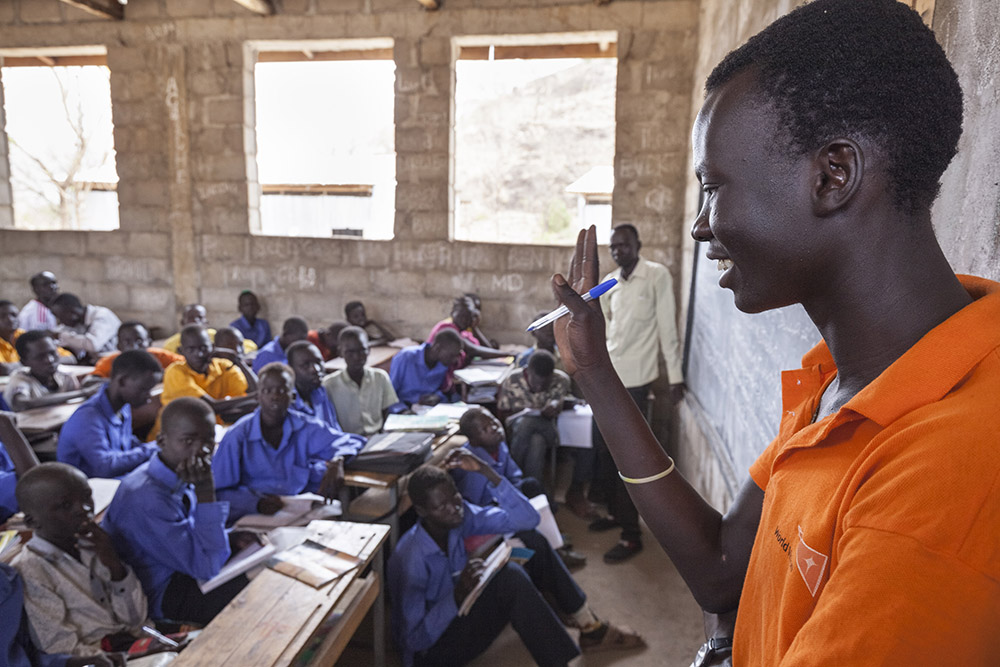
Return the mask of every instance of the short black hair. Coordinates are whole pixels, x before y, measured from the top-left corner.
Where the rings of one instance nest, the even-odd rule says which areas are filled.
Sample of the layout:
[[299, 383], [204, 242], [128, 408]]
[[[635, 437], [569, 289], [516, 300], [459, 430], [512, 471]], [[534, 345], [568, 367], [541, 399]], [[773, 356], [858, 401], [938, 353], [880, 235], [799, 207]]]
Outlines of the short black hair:
[[29, 285], [33, 287], [37, 285], [40, 281], [47, 278], [46, 273], [52, 273], [46, 270], [37, 273], [31, 276], [29, 280]]
[[360, 341], [363, 339], [367, 344], [368, 340], [367, 333], [361, 327], [353, 326], [349, 326], [340, 330], [338, 337], [338, 344], [343, 344], [346, 339], [355, 339]]
[[239, 330], [231, 326], [225, 326], [217, 328], [215, 336], [216, 343], [220, 337], [226, 338], [226, 336], [233, 337], [239, 336], [240, 340], [245, 340], [245, 338]]
[[941, 176], [955, 154], [962, 129], [962, 92], [955, 72], [931, 30], [922, 21], [918, 13], [896, 0], [814, 0], [782, 17], [726, 56], [706, 80], [706, 95], [744, 71], [753, 72], [756, 90], [777, 112], [779, 125], [787, 136], [788, 148], [800, 155], [842, 135], [859, 134], [876, 143], [887, 157], [887, 171], [896, 208], [911, 215], [930, 206], [939, 191]]
[[348, 302], [345, 306], [344, 309], [345, 316], [349, 316], [350, 312], [358, 308], [364, 308], [364, 303], [358, 300]]
[[470, 297], [464, 294], [453, 299], [452, 310], [458, 307], [464, 308], [470, 310], [470, 311], [476, 308], [474, 300]]
[[308, 334], [309, 326], [303, 318], [295, 316], [287, 319], [283, 322], [282, 330], [282, 334], [297, 334], [304, 335]]
[[183, 337], [188, 336], [206, 331], [206, 328], [202, 325], [193, 323], [183, 326], [180, 332], [181, 342], [182, 347], [183, 345]]
[[135, 320], [129, 320], [121, 323], [118, 329], [119, 335], [122, 330], [130, 328], [142, 327], [143, 329], [147, 329], [148, 334], [148, 329], [141, 321]]
[[113, 360], [111, 370], [110, 377], [114, 378], [120, 375], [134, 376], [146, 373], [162, 373], [163, 369], [157, 359], [144, 350], [129, 350], [120, 354]]
[[555, 360], [553, 355], [545, 349], [537, 349], [530, 355], [527, 366], [539, 377], [548, 377], [552, 375], [555, 369]]
[[86, 484], [86, 475], [74, 466], [65, 463], [50, 461], [36, 465], [21, 475], [16, 484], [15, 495], [19, 508], [27, 515], [31, 515], [38, 509], [42, 494], [38, 489], [38, 485], [46, 483], [54, 483], [60, 485], [69, 477], [75, 477]]
[[460, 418], [459, 423], [459, 433], [467, 437], [470, 435], [473, 420], [478, 416], [486, 412], [481, 406], [473, 406], [464, 412]]
[[429, 493], [432, 489], [442, 484], [446, 484], [455, 490], [455, 485], [450, 475], [442, 469], [432, 465], [425, 464], [414, 471], [410, 477], [407, 487], [407, 492], [413, 505], [421, 507], [426, 506]]
[[183, 416], [187, 418], [210, 417], [214, 420], [214, 413], [211, 407], [204, 400], [190, 396], [183, 396], [170, 401], [163, 409], [161, 413], [161, 434], [171, 431], [177, 419]]
[[462, 339], [458, 331], [452, 328], [442, 328], [436, 333], [434, 338], [430, 342], [432, 345], [438, 343], [439, 341], [443, 344], [453, 345], [458, 347], [462, 347]]
[[482, 301], [480, 295], [474, 292], [468, 292], [463, 295], [471, 300], [473, 304], [477, 309], [481, 308]]
[[54, 307], [57, 306], [62, 306], [70, 308], [83, 308], [83, 302], [74, 294], [66, 292], [63, 292], [54, 298], [51, 305]]
[[636, 240], [636, 242], [640, 240], [638, 229], [633, 225], [629, 223], [625, 223], [617, 225], [613, 228], [612, 232], [623, 231], [627, 231], [631, 233]]
[[257, 374], [259, 380], [262, 381], [265, 375], [277, 374], [288, 375], [292, 380], [293, 385], [295, 381], [295, 374], [293, 369], [287, 364], [277, 361], [273, 362], [270, 362], [263, 366]]
[[290, 366], [293, 362], [293, 357], [299, 356], [299, 353], [304, 351], [310, 347], [310, 346], [318, 350], [314, 344], [307, 340], [302, 340], [292, 343], [285, 351], [286, 357]]
[[52, 335], [47, 331], [43, 330], [29, 330], [19, 336], [15, 342], [15, 349], [19, 357], [23, 359], [27, 356], [29, 345], [43, 339], [48, 338], [53, 339]]

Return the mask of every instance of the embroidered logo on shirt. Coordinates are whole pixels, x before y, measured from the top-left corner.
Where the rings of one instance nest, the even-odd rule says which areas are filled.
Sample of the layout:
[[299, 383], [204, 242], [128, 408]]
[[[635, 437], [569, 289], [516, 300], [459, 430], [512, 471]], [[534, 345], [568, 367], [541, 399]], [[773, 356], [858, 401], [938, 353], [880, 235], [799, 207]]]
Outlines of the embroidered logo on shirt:
[[795, 558], [797, 567], [811, 595], [815, 597], [827, 565], [828, 557], [806, 544], [803, 538], [803, 529], [798, 526], [799, 538], [796, 548]]

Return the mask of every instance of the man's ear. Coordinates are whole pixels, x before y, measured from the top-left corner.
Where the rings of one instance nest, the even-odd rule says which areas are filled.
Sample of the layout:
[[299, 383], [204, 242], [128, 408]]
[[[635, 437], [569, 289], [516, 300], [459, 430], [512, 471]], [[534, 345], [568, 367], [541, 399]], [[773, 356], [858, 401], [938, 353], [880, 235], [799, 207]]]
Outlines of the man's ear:
[[864, 176], [864, 155], [859, 145], [853, 140], [846, 138], [838, 138], [829, 142], [816, 152], [813, 163], [815, 178], [811, 193], [814, 214], [819, 217], [827, 216], [839, 210], [849, 202], [859, 189]]
[[413, 508], [419, 518], [425, 518], [426, 514], [424, 508], [418, 505], [414, 504]]

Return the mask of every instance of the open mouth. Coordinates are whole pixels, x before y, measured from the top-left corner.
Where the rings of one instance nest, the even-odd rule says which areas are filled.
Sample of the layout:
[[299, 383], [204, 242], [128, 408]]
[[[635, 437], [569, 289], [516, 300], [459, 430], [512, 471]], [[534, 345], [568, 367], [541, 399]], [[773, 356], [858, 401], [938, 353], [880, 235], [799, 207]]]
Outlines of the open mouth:
[[726, 271], [734, 266], [734, 262], [730, 259], [719, 259], [717, 265], [719, 271]]

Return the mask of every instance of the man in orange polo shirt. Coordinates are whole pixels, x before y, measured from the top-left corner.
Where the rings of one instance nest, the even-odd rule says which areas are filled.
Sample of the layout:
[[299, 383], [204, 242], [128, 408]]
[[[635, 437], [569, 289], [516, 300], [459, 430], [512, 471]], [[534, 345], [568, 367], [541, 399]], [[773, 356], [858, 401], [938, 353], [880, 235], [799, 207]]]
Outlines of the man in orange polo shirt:
[[719, 285], [733, 291], [737, 307], [748, 314], [801, 303], [825, 341], [804, 356], [802, 369], [783, 374], [783, 418], [777, 438], [752, 466], [749, 478], [724, 516], [707, 504], [681, 476], [649, 430], [607, 358], [601, 309], [577, 296], [599, 277], [595, 231], [581, 233], [568, 278], [554, 277], [554, 291], [573, 313], [555, 324], [562, 360], [588, 398], [617, 465], [640, 512], [706, 612], [736, 617], [734, 637], [715, 635], [694, 664], [715, 664], [731, 650], [734, 665], [995, 665], [1000, 645], [1000, 435], [992, 419], [1000, 389], [1000, 283], [954, 275], [933, 233], [930, 209], [961, 132], [962, 94], [955, 71], [918, 14], [896, 0], [814, 0], [783, 17], [724, 59], [711, 75], [693, 133], [694, 165], [705, 199], [692, 231], [722, 272]]

